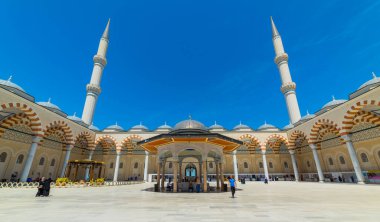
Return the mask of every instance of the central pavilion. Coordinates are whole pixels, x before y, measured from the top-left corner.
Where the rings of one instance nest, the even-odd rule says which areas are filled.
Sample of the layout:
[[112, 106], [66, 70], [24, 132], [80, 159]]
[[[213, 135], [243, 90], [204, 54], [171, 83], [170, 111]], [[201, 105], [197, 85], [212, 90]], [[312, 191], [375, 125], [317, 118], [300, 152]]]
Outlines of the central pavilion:
[[195, 191], [197, 184], [205, 192], [209, 191], [210, 187], [207, 181], [208, 175], [208, 163], [215, 162], [216, 170], [216, 189], [219, 190], [223, 187], [224, 182], [223, 167], [223, 154], [228, 154], [236, 150], [244, 142], [216, 133], [210, 133], [203, 124], [190, 118], [190, 119], [179, 122], [174, 128], [174, 130], [168, 133], [155, 136], [137, 143], [147, 151], [157, 156], [157, 183], [156, 190], [165, 190], [163, 177], [165, 179], [165, 169], [163, 166], [168, 162], [172, 164], [173, 170], [173, 192], [183, 191], [186, 192], [190, 189]]

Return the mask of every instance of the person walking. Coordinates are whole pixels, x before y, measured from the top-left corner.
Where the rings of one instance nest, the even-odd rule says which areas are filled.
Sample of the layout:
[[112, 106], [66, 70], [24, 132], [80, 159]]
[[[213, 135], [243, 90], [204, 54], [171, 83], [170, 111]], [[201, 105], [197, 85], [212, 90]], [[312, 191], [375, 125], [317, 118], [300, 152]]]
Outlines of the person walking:
[[44, 190], [43, 195], [45, 196], [49, 196], [50, 190], [50, 188], [52, 180], [50, 177], [49, 179], [45, 180], [44, 184], [43, 188], [44, 186]]
[[44, 187], [45, 183], [45, 176], [44, 178], [43, 176], [39, 182], [38, 189], [38, 193], [37, 191], [36, 197], [39, 197], [44, 195], [44, 189], [45, 185]]
[[232, 176], [228, 178], [230, 185], [231, 192], [232, 194], [232, 198], [236, 197], [235, 196], [236, 188], [236, 182], [233, 176]]

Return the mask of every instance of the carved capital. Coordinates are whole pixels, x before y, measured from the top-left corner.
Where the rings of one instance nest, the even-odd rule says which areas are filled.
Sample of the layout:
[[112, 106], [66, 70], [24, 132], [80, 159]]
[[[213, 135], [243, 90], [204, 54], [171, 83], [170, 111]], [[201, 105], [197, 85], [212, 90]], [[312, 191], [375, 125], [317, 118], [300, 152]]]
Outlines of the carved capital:
[[288, 54], [284, 53], [275, 57], [274, 62], [278, 65], [279, 65], [284, 62], [288, 62]]
[[286, 83], [282, 85], [280, 89], [283, 94], [287, 94], [286, 93], [291, 91], [295, 91], [296, 87], [296, 84], [293, 82], [289, 82], [291, 83]]
[[295, 154], [295, 150], [289, 150], [289, 152], [292, 156], [293, 155]]
[[93, 62], [96, 64], [99, 64], [104, 67], [105, 65], [106, 67], [107, 62], [106, 58], [103, 57], [99, 55], [95, 55], [93, 58]]

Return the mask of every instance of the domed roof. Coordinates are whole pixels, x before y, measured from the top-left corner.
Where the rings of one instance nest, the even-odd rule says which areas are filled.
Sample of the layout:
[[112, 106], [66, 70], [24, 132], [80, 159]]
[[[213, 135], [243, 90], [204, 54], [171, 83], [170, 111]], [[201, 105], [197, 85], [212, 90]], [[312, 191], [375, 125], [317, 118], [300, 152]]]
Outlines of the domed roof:
[[43, 107], [52, 109], [61, 110], [58, 106], [52, 103], [51, 102], [51, 98], [49, 98], [47, 102], [37, 102], [37, 104], [43, 106]]
[[67, 118], [71, 120], [79, 123], [83, 123], [82, 119], [76, 116], [76, 112], [73, 112], [75, 113], [71, 116], [67, 116]]
[[207, 128], [201, 122], [191, 119], [191, 117], [190, 116], [188, 120], [184, 120], [178, 123], [174, 126], [174, 130], [185, 129], [196, 129], [207, 130]]
[[119, 126], [116, 121], [115, 125], [111, 125], [105, 128], [103, 131], [110, 132], [114, 131], [118, 132], [120, 131], [124, 131], [124, 129], [120, 126]]
[[100, 131], [100, 129], [92, 124], [88, 127], [90, 130], [96, 131]]
[[282, 130], [288, 130], [295, 127], [294, 126], [292, 123], [290, 123], [282, 128], [284, 129]]
[[373, 78], [370, 80], [361, 85], [358, 89], [361, 89], [369, 85], [375, 84], [376, 83], [380, 83], [380, 77], [377, 77], [374, 72], [372, 72]]
[[348, 100], [342, 99], [340, 99], [336, 100], [334, 96], [333, 96], [331, 101], [325, 104], [322, 108], [328, 108], [326, 107], [336, 106], [342, 104]]
[[279, 127], [278, 129], [276, 126], [269, 124], [267, 124], [266, 122], [258, 128], [258, 131], [279, 131]]
[[142, 122], [139, 123], [141, 124], [133, 126], [131, 129], [133, 131], [148, 131], [149, 130], [146, 126], [142, 125]]
[[245, 130], [252, 130], [250, 127], [244, 124], [242, 124], [241, 122], [232, 129], [238, 131]]
[[168, 125], [167, 124], [165, 121], [164, 125], [159, 126], [156, 130], [159, 131], [171, 131], [172, 129], [172, 127]]
[[307, 110], [307, 114], [300, 119], [301, 121], [305, 121], [313, 118], [316, 116], [314, 114], [310, 114]]
[[214, 124], [209, 127], [209, 130], [224, 130], [226, 129], [222, 126], [218, 124], [217, 123], [215, 120]]
[[12, 82], [11, 83], [12, 77], [11, 75], [8, 80], [4, 80], [0, 79], [0, 85], [1, 85], [14, 88], [19, 90], [23, 92], [25, 92], [21, 87], [16, 84]]

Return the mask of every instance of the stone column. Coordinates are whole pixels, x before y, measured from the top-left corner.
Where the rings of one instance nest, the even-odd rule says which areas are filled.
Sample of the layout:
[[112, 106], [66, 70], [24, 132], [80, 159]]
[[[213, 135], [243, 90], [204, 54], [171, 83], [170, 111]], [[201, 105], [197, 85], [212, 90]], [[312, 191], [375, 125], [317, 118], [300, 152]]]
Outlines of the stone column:
[[219, 167], [219, 162], [217, 161], [215, 161], [216, 173], [216, 182], [217, 190], [220, 190], [220, 182]]
[[202, 162], [203, 179], [203, 188], [204, 192], [207, 192], [207, 165], [206, 167], [207, 162], [205, 161]]
[[103, 178], [101, 177], [102, 169], [102, 165], [100, 165], [99, 168], [98, 174], [98, 178]]
[[[85, 173], [85, 180], [87, 181], [89, 177], [89, 168], [87, 165]], [[88, 159], [91, 160], [92, 160], [93, 155], [94, 151], [95, 150], [91, 150], [89, 151], [89, 155]]]
[[161, 162], [162, 161], [158, 160], [157, 165], [157, 185], [159, 191], [160, 189], [160, 180], [161, 166]]
[[292, 163], [295, 177], [295, 181], [298, 182], [299, 180], [298, 166], [297, 165], [295, 155], [295, 150], [289, 150], [289, 152], [291, 156]]
[[263, 161], [264, 171], [265, 177], [269, 182], [269, 176], [267, 163], [266, 156], [266, 150], [262, 150], [262, 155]]
[[223, 190], [224, 188], [224, 179], [223, 166], [222, 161], [219, 162], [220, 176], [220, 183], [221, 191], [225, 191]]
[[39, 143], [42, 137], [34, 136], [32, 140], [32, 143], [29, 149], [27, 158], [21, 174], [20, 177], [20, 181], [22, 182], [26, 182], [32, 165], [37, 148]]
[[161, 190], [164, 191], [165, 191], [165, 172], [166, 164], [166, 160], [163, 160], [162, 165], [162, 175], [161, 186]]
[[351, 159], [355, 172], [358, 182], [358, 184], [365, 184], [364, 179], [360, 165], [355, 151], [354, 146], [352, 142], [351, 135], [347, 134], [348, 135], [343, 135], [342, 137], [345, 142]]
[[116, 158], [115, 165], [113, 181], [116, 182], [117, 182], [118, 178], [119, 167], [120, 163], [120, 158], [121, 150], [116, 150]]
[[145, 158], [144, 173], [144, 181], [147, 182], [148, 180], [148, 168], [149, 156], [149, 152], [145, 151]]
[[238, 179], [238, 166], [236, 154], [238, 152], [236, 151], [237, 150], [233, 151], [233, 158], [234, 172], [234, 176], [236, 181], [238, 181], [239, 177]]
[[182, 173], [182, 161], [179, 161], [179, 179], [181, 183], [182, 181], [183, 176]]
[[173, 162], [173, 192], [177, 192], [178, 182], [178, 159], [172, 158], [174, 159]]
[[64, 160], [60, 175], [61, 178], [65, 176], [65, 173], [68, 162], [70, 157], [71, 151], [73, 147], [73, 145], [72, 144], [68, 144], [67, 146], [66, 144], [66, 151]]
[[316, 166], [319, 178], [319, 182], [324, 182], [324, 177], [320, 162], [317, 151], [317, 146], [315, 144], [311, 144], [309, 145], [312, 150], [315, 163], [316, 163]]

